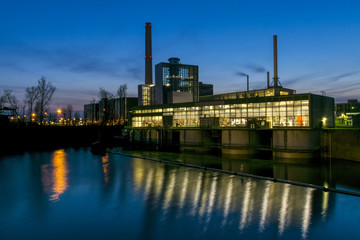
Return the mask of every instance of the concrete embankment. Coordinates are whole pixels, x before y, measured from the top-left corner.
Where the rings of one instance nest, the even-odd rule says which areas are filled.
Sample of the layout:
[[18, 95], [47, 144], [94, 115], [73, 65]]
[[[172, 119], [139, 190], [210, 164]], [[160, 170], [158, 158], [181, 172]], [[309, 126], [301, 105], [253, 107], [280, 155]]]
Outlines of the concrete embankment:
[[242, 154], [255, 154], [261, 151], [272, 152], [273, 158], [283, 158], [296, 159], [330, 157], [355, 161], [360, 161], [360, 130], [348, 129], [303, 129], [285, 128], [263, 129], [238, 129], [234, 128], [214, 129], [182, 128], [160, 129], [143, 128], [141, 129], [132, 129], [130, 132], [130, 139], [136, 142], [141, 142], [146, 144], [150, 144], [172, 146], [177, 146], [185, 151], [190, 150], [213, 148], [221, 149], [222, 154], [244, 155]]
[[323, 156], [329, 158], [346, 159], [344, 160], [360, 161], [360, 129], [326, 129], [323, 133]]

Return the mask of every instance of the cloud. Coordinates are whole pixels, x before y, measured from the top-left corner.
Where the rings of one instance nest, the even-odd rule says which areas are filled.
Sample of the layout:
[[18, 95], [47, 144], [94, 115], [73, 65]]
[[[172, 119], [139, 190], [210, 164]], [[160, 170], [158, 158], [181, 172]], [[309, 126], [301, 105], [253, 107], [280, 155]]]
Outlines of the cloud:
[[236, 70], [235, 75], [240, 76], [247, 76], [248, 74], [238, 71], [237, 72]]
[[140, 81], [144, 80], [143, 79], [143, 68], [137, 67], [129, 67], [126, 69], [126, 73], [127, 72], [134, 78]]
[[342, 79], [347, 77], [352, 76], [358, 73], [360, 71], [353, 71], [345, 73], [338, 75], [334, 76], [330, 78], [331, 80], [338, 81]]
[[266, 72], [266, 69], [263, 67], [256, 64], [245, 64], [244, 66], [249, 69], [253, 72], [257, 73], [261, 73]]

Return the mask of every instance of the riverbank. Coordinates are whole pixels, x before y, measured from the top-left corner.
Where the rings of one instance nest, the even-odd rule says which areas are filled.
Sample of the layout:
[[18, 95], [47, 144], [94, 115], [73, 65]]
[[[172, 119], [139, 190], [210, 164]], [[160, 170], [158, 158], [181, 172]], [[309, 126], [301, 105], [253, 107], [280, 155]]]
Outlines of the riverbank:
[[92, 143], [100, 139], [105, 142], [112, 141], [113, 137], [121, 135], [122, 126], [45, 126], [29, 126], [25, 127], [9, 127], [1, 128], [1, 154], [21, 153], [25, 151], [35, 151], [50, 150], [58, 148], [88, 146]]

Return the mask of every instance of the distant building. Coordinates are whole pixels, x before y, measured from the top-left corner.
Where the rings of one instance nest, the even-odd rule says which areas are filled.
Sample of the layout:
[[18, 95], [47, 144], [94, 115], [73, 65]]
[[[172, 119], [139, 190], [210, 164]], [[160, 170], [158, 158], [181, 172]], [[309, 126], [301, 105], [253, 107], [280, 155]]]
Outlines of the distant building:
[[342, 115], [343, 114], [351, 113], [360, 114], [360, 104], [357, 99], [350, 99], [345, 103], [336, 103], [335, 106], [336, 116], [338, 117]]
[[211, 84], [206, 84], [202, 82], [199, 82], [199, 96], [213, 95], [213, 85]]
[[179, 58], [168, 58], [169, 63], [161, 62], [155, 66], [155, 105], [170, 104], [188, 102], [199, 102], [199, 87], [198, 66], [192, 65], [181, 64]]
[[129, 119], [128, 112], [132, 107], [137, 106], [138, 100], [136, 97], [127, 97], [123, 98], [108, 99], [104, 98], [99, 101], [99, 103], [95, 103], [84, 105], [84, 120], [85, 124], [116, 124], [127, 125]]
[[336, 125], [338, 127], [360, 127], [360, 104], [357, 99], [350, 99], [345, 103], [336, 103], [335, 105]]

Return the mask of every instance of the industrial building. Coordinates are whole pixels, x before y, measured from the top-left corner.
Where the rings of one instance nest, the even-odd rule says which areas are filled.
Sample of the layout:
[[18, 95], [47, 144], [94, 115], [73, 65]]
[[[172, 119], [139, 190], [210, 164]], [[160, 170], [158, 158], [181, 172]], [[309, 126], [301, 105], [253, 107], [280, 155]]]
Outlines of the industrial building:
[[155, 104], [157, 105], [178, 103], [189, 102], [199, 102], [199, 89], [198, 66], [194, 65], [189, 65], [181, 64], [179, 58], [169, 58], [167, 63], [161, 62], [155, 66]]
[[345, 103], [337, 103], [335, 104], [336, 124], [337, 127], [360, 127], [360, 104], [357, 99], [350, 99]]
[[[296, 94], [295, 90], [282, 87], [278, 77], [277, 60], [277, 35], [273, 37], [274, 49], [274, 77], [271, 85], [268, 72], [267, 76], [267, 88], [249, 91], [249, 79], [247, 75], [247, 91], [205, 96], [199, 96], [198, 66], [180, 64], [180, 58], [170, 58], [168, 63], [160, 63], [156, 65], [155, 70], [156, 80], [155, 87], [155, 103], [143, 100], [146, 91], [142, 90], [138, 100], [144, 103], [138, 107], [133, 108], [131, 122], [132, 128], [190, 128], [213, 127], [224, 128], [228, 127], [251, 128], [309, 128], [334, 127], [334, 98], [312, 94]], [[144, 86], [151, 86], [148, 90], [150, 97], [152, 84], [146, 77]]]

